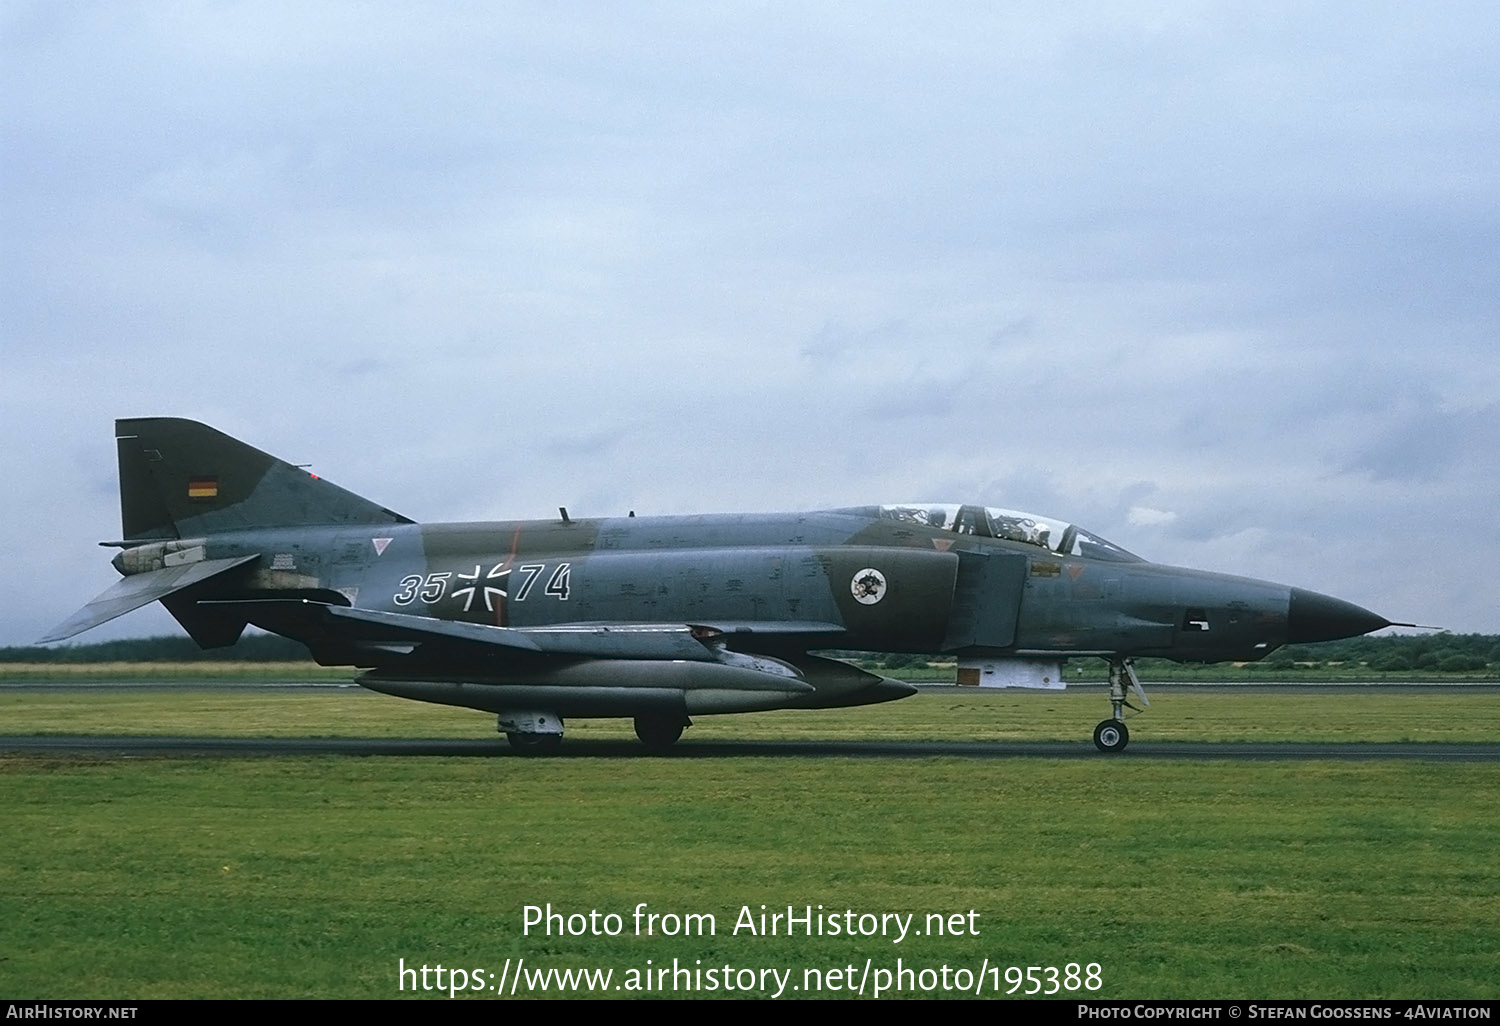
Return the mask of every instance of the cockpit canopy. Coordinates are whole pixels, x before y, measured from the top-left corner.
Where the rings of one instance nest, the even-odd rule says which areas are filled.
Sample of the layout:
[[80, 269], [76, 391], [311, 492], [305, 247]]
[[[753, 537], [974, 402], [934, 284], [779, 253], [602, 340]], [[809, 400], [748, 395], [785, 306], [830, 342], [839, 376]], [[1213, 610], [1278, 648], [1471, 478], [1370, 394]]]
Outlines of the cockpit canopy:
[[1122, 562], [1142, 562], [1141, 558], [1099, 536], [1063, 521], [1008, 509], [965, 504], [937, 503], [902, 503], [878, 506], [878, 514], [882, 518], [964, 534], [1008, 540], [1033, 545], [1057, 554]]

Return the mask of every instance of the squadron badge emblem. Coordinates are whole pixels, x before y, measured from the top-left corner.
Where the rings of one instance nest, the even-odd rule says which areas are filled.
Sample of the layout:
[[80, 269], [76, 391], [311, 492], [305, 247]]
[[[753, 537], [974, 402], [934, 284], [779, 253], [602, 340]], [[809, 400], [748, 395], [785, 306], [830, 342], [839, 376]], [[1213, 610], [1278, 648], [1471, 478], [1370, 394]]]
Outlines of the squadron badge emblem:
[[883, 598], [887, 588], [886, 578], [878, 569], [866, 568], [855, 573], [851, 582], [851, 591], [855, 599], [862, 604], [871, 605], [877, 603]]

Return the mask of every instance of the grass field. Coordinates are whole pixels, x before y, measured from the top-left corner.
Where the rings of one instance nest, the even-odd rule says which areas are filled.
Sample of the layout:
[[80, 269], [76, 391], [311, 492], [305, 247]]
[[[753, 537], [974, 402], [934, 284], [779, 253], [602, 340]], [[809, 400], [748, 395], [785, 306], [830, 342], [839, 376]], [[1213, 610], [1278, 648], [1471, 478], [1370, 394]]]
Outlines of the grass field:
[[[612, 987], [649, 966], [793, 970], [788, 986], [804, 985], [804, 969], [965, 969], [1098, 963], [1102, 997], [1500, 997], [1500, 764], [1357, 761], [767, 757], [566, 756], [551, 758], [210, 758], [0, 757], [0, 993], [10, 997], [398, 997], [398, 962], [496, 973], [523, 956], [529, 969], [613, 969]], [[254, 736], [485, 737], [490, 717], [350, 691], [248, 693], [166, 689], [137, 692], [3, 692], [4, 733], [143, 733]], [[1133, 729], [1138, 740], [1500, 741], [1500, 702], [1484, 694], [1161, 694]], [[705, 718], [686, 735], [691, 739], [1084, 739], [1105, 705], [1099, 693], [989, 697], [939, 693], [863, 710]], [[742, 907], [881, 914], [976, 913], [977, 936], [760, 936], [731, 932]], [[547, 903], [564, 912], [621, 914], [619, 937], [524, 935], [523, 908]], [[642, 901], [650, 911], [715, 915], [713, 937], [636, 937], [630, 913]], [[570, 723], [570, 737], [626, 737], [625, 723]]]
[[[359, 689], [217, 690], [172, 686], [137, 690], [61, 691], [0, 690], [0, 734], [93, 733], [267, 737], [402, 737], [469, 738], [494, 736], [494, 717], [481, 712], [400, 700]], [[1128, 721], [1134, 738], [1144, 741], [1427, 742], [1484, 743], [1500, 741], [1500, 703], [1493, 694], [1465, 694], [1452, 691], [1379, 693], [1311, 689], [1271, 694], [1221, 689], [1156, 691], [1149, 711]], [[926, 693], [903, 701], [861, 708], [810, 712], [790, 711], [701, 718], [684, 734], [684, 740], [876, 740], [1084, 741], [1109, 708], [1103, 688], [1073, 687], [1064, 693]], [[634, 736], [627, 720], [570, 720], [566, 728], [571, 739], [626, 739]]]

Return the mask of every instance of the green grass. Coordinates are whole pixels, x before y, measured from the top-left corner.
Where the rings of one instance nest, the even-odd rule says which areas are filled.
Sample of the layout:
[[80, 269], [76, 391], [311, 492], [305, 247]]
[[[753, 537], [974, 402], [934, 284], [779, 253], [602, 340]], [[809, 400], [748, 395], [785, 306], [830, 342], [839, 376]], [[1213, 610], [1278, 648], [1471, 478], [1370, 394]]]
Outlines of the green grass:
[[[0, 757], [0, 992], [10, 997], [397, 997], [397, 961], [493, 970], [522, 955], [532, 967], [644, 969], [646, 961], [794, 970], [840, 966], [917, 967], [1101, 963], [1105, 998], [1278, 997], [1500, 998], [1500, 764], [1112, 759], [650, 758], [608, 757], [508, 758], [120, 758]], [[485, 736], [490, 717], [359, 693], [247, 694], [165, 691], [4, 695], [5, 732], [209, 733], [290, 736]], [[1341, 728], [1348, 740], [1390, 740], [1399, 735], [1495, 743], [1500, 731], [1493, 696], [1161, 695], [1135, 736], [1313, 738]], [[704, 718], [687, 738], [1087, 737], [1103, 698], [1066, 695], [929, 695], [865, 710]], [[844, 938], [730, 935], [739, 908], [825, 905], [825, 911], [979, 913], [977, 937]], [[620, 912], [628, 926], [623, 937], [523, 936], [522, 907], [549, 903], [566, 912]], [[632, 937], [628, 913], [641, 901], [657, 912], [714, 913], [720, 927], [713, 938]], [[570, 736], [625, 736], [622, 723], [570, 723]]]
[[[270, 737], [402, 737], [469, 738], [494, 736], [494, 717], [486, 713], [396, 699], [358, 689], [214, 690], [170, 686], [116, 691], [0, 691], [0, 734], [98, 733]], [[1148, 711], [1127, 720], [1138, 741], [1384, 742], [1417, 741], [1480, 743], [1500, 741], [1500, 703], [1493, 695], [1444, 693], [1299, 692], [1256, 693], [1218, 690], [1157, 692]], [[1084, 741], [1109, 710], [1104, 690], [1094, 687], [1061, 692], [926, 693], [886, 705], [826, 711], [786, 711], [698, 718], [684, 740], [913, 740]], [[569, 720], [569, 738], [604, 739], [634, 737], [627, 720]]]

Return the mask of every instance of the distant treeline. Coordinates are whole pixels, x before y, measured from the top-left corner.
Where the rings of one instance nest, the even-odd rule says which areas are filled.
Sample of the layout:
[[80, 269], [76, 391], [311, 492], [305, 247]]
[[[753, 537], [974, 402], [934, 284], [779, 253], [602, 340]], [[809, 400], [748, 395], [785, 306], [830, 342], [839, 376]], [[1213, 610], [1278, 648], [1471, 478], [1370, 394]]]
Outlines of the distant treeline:
[[264, 662], [311, 661], [309, 650], [301, 643], [273, 635], [245, 635], [232, 647], [203, 650], [187, 636], [164, 636], [58, 647], [18, 647], [0, 648], [0, 663], [90, 663], [113, 662]]
[[[1276, 670], [1293, 670], [1301, 666], [1325, 667], [1339, 665], [1352, 668], [1364, 666], [1373, 671], [1398, 673], [1411, 671], [1457, 673], [1500, 669], [1500, 635], [1434, 633], [1417, 636], [1361, 637], [1335, 642], [1283, 646], [1255, 666]], [[873, 665], [899, 669], [928, 662], [930, 657], [904, 654], [848, 653]], [[1153, 664], [1176, 665], [1166, 660], [1140, 660], [1140, 669], [1148, 673]]]
[[1489, 667], [1500, 667], [1500, 635], [1434, 633], [1418, 636], [1363, 637], [1334, 642], [1284, 646], [1262, 661], [1268, 667], [1289, 667], [1299, 663], [1329, 663], [1362, 664], [1379, 671], [1422, 671], [1461, 672], [1483, 670]]

